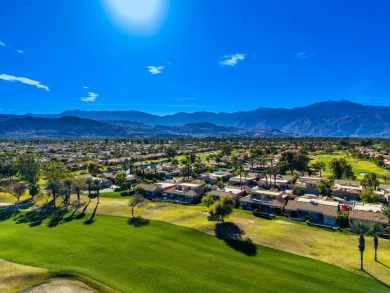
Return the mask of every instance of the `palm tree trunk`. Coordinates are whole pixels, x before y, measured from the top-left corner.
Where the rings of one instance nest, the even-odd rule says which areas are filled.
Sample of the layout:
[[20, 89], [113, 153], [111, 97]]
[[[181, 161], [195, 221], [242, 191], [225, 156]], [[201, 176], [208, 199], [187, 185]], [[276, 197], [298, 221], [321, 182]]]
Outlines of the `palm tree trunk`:
[[361, 253], [361, 270], [363, 270], [363, 253], [365, 249], [365, 239], [363, 234], [361, 234], [359, 240], [359, 249]]
[[378, 242], [378, 238], [375, 234], [374, 239], [374, 245], [375, 253], [374, 260], [377, 261], [377, 256]]

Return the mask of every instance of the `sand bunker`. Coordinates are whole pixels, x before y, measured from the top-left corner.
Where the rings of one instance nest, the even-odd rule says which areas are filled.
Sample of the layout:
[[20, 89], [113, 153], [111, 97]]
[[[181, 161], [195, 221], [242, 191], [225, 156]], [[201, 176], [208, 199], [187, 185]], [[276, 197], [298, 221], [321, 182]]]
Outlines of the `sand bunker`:
[[46, 283], [38, 285], [24, 291], [24, 293], [90, 293], [95, 291], [88, 290], [75, 283], [68, 281], [54, 281], [50, 283]]

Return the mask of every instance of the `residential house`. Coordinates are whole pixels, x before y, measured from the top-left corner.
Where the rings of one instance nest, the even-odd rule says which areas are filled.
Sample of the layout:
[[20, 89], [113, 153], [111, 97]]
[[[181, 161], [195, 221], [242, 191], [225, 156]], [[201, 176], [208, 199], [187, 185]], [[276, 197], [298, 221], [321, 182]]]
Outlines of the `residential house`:
[[[228, 193], [230, 193], [238, 197], [244, 196], [245, 194], [246, 191], [247, 193], [250, 189], [248, 186], [248, 191], [239, 187], [230, 186], [226, 186], [221, 189], [218, 190]], [[213, 185], [211, 188], [213, 189]], [[219, 189], [215, 189], [213, 190], [217, 190]]]
[[216, 184], [218, 179], [221, 178], [222, 181], [225, 182], [230, 178], [230, 173], [225, 171], [218, 171], [213, 173], [207, 174], [204, 177], [203, 175], [203, 179], [206, 183], [214, 185], [215, 184]]
[[212, 190], [206, 194], [211, 194], [214, 200], [219, 200], [221, 196], [229, 196], [232, 200], [237, 201], [239, 197], [240, 196], [236, 193], [229, 192], [221, 190]]
[[335, 180], [334, 182], [335, 186], [336, 184], [342, 186], [361, 187], [359, 186], [361, 186], [361, 182], [356, 180]]
[[107, 179], [111, 181], [112, 182], [114, 182], [115, 177], [115, 173], [113, 172], [105, 172], [103, 173], [99, 176], [99, 177], [103, 179]]
[[317, 188], [317, 184], [322, 183], [327, 184], [327, 180], [321, 178], [315, 177], [299, 177], [296, 181], [294, 186], [302, 189], [306, 192], [305, 193], [319, 194]]
[[244, 209], [252, 210], [256, 210], [273, 214], [281, 214], [282, 211], [286, 203], [285, 199], [281, 197], [273, 198], [262, 199], [258, 194], [254, 193], [244, 197], [239, 200], [240, 204], [240, 206]]
[[168, 189], [164, 191], [159, 199], [163, 201], [170, 201], [180, 203], [196, 203], [200, 202], [200, 200], [203, 194], [203, 188], [202, 184], [193, 183], [189, 183], [183, 182], [185, 183], [180, 183], [175, 187]]
[[85, 174], [77, 175], [76, 174], [75, 179], [80, 179], [85, 181], [87, 178], [94, 179], [94, 178], [91, 174], [87, 173], [89, 174]]
[[357, 220], [370, 222], [373, 223], [379, 223], [385, 226], [388, 224], [388, 219], [381, 213], [381, 209], [382, 209], [384, 205], [382, 204], [360, 203], [355, 203], [353, 206], [351, 211], [349, 211], [349, 220], [350, 226], [352, 222]]
[[360, 186], [352, 185], [342, 185], [339, 183], [335, 183], [333, 187], [333, 195], [338, 198], [345, 199], [350, 201], [354, 200], [355, 201], [359, 201], [360, 199], [360, 193], [362, 189], [363, 188], [359, 185]]
[[143, 195], [148, 198], [154, 198], [159, 195], [163, 192], [163, 190], [159, 185], [155, 184], [140, 184], [136, 186], [139, 187], [143, 189]]
[[135, 175], [131, 174], [127, 174], [126, 177], [126, 181], [131, 184], [134, 185], [132, 184], [136, 184], [137, 180], [137, 177]]
[[233, 186], [240, 185], [247, 185], [252, 184], [255, 180], [257, 178], [253, 177], [241, 175], [243, 176], [239, 177], [241, 176], [237, 176], [229, 178], [228, 183]]
[[252, 195], [260, 200], [264, 200], [280, 198], [284, 198], [286, 197], [286, 193], [281, 191], [262, 190], [261, 190], [257, 189], [252, 191]]
[[265, 188], [272, 186], [277, 188], [280, 190], [285, 190], [289, 188], [290, 188], [290, 180], [280, 175], [278, 175], [275, 181], [275, 179], [272, 175], [272, 178], [267, 177], [267, 179], [264, 177], [262, 178], [257, 182], [258, 186]]
[[165, 191], [169, 189], [171, 189], [177, 186], [177, 183], [176, 182], [172, 182], [164, 181], [166, 182], [162, 182], [154, 183], [157, 185], [162, 188], [163, 191]]
[[284, 208], [286, 213], [293, 218], [303, 219], [308, 219], [311, 223], [320, 224], [331, 226], [336, 226], [336, 217], [339, 210], [339, 203], [332, 200], [328, 200], [328, 198], [317, 198], [301, 196], [294, 200], [289, 200]]

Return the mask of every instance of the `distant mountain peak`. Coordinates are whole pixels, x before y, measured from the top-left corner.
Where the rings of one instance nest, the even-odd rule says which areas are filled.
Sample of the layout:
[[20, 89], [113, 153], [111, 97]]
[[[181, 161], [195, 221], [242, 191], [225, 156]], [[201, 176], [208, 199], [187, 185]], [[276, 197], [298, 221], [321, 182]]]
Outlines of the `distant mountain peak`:
[[[107, 123], [133, 133], [147, 133], [152, 129], [176, 135], [188, 134], [193, 136], [197, 133], [212, 135], [233, 135], [238, 134], [244, 136], [250, 135], [251, 132], [265, 129], [287, 133], [303, 136], [369, 136], [390, 137], [390, 107], [376, 106], [368, 106], [342, 99], [338, 101], [329, 101], [319, 102], [303, 107], [289, 109], [283, 108], [259, 108], [254, 110], [229, 113], [221, 112], [217, 113], [203, 111], [192, 113], [179, 112], [175, 114], [161, 116], [138, 111], [89, 111], [75, 110], [65, 111], [61, 114], [41, 115], [30, 113], [20, 117], [59, 118], [69, 116]], [[19, 116], [13, 115], [0, 115], [0, 121], [5, 121]]]

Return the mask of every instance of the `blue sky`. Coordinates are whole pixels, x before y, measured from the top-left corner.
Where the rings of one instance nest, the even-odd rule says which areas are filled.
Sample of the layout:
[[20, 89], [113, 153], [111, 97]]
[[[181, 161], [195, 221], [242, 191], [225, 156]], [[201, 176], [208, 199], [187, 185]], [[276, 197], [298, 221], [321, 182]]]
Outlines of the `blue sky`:
[[321, 101], [346, 99], [364, 104], [390, 106], [390, 23], [388, 19], [389, 1], [301, 0], [281, 1], [237, 0], [37, 0], [0, 1], [0, 113], [57, 113], [70, 109], [93, 110], [137, 110], [160, 114], [201, 111], [229, 112], [266, 107], [297, 107]]

